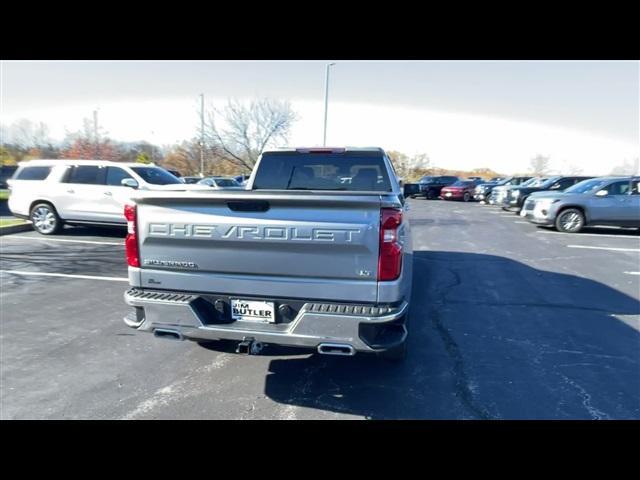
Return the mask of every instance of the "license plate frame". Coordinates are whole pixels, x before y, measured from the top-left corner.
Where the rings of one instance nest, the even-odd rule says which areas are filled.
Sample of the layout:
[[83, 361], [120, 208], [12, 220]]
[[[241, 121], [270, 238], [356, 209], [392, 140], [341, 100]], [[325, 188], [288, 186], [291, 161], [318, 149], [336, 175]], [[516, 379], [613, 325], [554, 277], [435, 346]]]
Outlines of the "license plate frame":
[[244, 321], [256, 323], [271, 324], [276, 323], [275, 306], [275, 302], [271, 302], [259, 300], [252, 300], [237, 298], [230, 299], [231, 311], [231, 316], [234, 321]]

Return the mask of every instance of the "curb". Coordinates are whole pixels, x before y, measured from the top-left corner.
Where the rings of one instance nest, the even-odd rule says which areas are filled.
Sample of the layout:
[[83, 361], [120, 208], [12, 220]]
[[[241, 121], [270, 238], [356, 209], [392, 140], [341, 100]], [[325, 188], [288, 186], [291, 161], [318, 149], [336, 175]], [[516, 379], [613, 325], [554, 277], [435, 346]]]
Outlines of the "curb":
[[0, 236], [21, 232], [28, 231], [33, 229], [32, 223], [25, 223], [23, 224], [13, 225], [4, 227], [0, 227]]

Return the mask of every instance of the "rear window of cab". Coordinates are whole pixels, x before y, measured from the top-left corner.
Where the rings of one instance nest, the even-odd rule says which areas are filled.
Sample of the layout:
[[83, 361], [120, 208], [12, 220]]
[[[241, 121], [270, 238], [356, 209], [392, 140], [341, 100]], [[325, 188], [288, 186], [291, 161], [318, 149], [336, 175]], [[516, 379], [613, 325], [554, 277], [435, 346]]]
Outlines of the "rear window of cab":
[[343, 191], [370, 191], [387, 192], [392, 191], [390, 180], [382, 155], [371, 152], [351, 152], [335, 154], [331, 153], [301, 153], [277, 152], [279, 153], [264, 153], [257, 170], [253, 186], [254, 190], [266, 189], [281, 190], [320, 190]]

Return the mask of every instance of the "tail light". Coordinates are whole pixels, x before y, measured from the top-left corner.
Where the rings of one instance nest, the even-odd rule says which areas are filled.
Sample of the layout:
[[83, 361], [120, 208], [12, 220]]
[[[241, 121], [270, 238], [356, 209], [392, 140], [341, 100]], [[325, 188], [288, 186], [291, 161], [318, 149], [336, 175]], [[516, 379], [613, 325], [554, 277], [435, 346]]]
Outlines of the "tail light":
[[402, 264], [402, 246], [398, 238], [398, 230], [402, 222], [402, 211], [394, 208], [381, 208], [381, 214], [379, 248], [378, 277], [378, 281], [388, 281], [395, 280], [400, 276]]
[[125, 241], [125, 247], [127, 262], [129, 266], [136, 267], [140, 267], [140, 261], [138, 243], [136, 231], [136, 220], [137, 214], [136, 205], [126, 204], [124, 210], [125, 217], [127, 221], [127, 235]]

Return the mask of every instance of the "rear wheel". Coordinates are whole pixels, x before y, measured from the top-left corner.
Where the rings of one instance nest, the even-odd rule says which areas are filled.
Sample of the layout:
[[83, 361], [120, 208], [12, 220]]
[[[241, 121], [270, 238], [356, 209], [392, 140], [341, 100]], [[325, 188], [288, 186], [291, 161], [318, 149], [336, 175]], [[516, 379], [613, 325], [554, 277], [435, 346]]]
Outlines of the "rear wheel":
[[33, 225], [33, 228], [39, 233], [45, 235], [49, 235], [57, 233], [62, 227], [62, 221], [52, 205], [47, 203], [39, 203], [33, 207], [30, 213], [30, 219]]
[[562, 211], [558, 214], [555, 222], [555, 226], [558, 231], [566, 233], [577, 233], [584, 227], [585, 221], [583, 213], [579, 210], [570, 208]]

